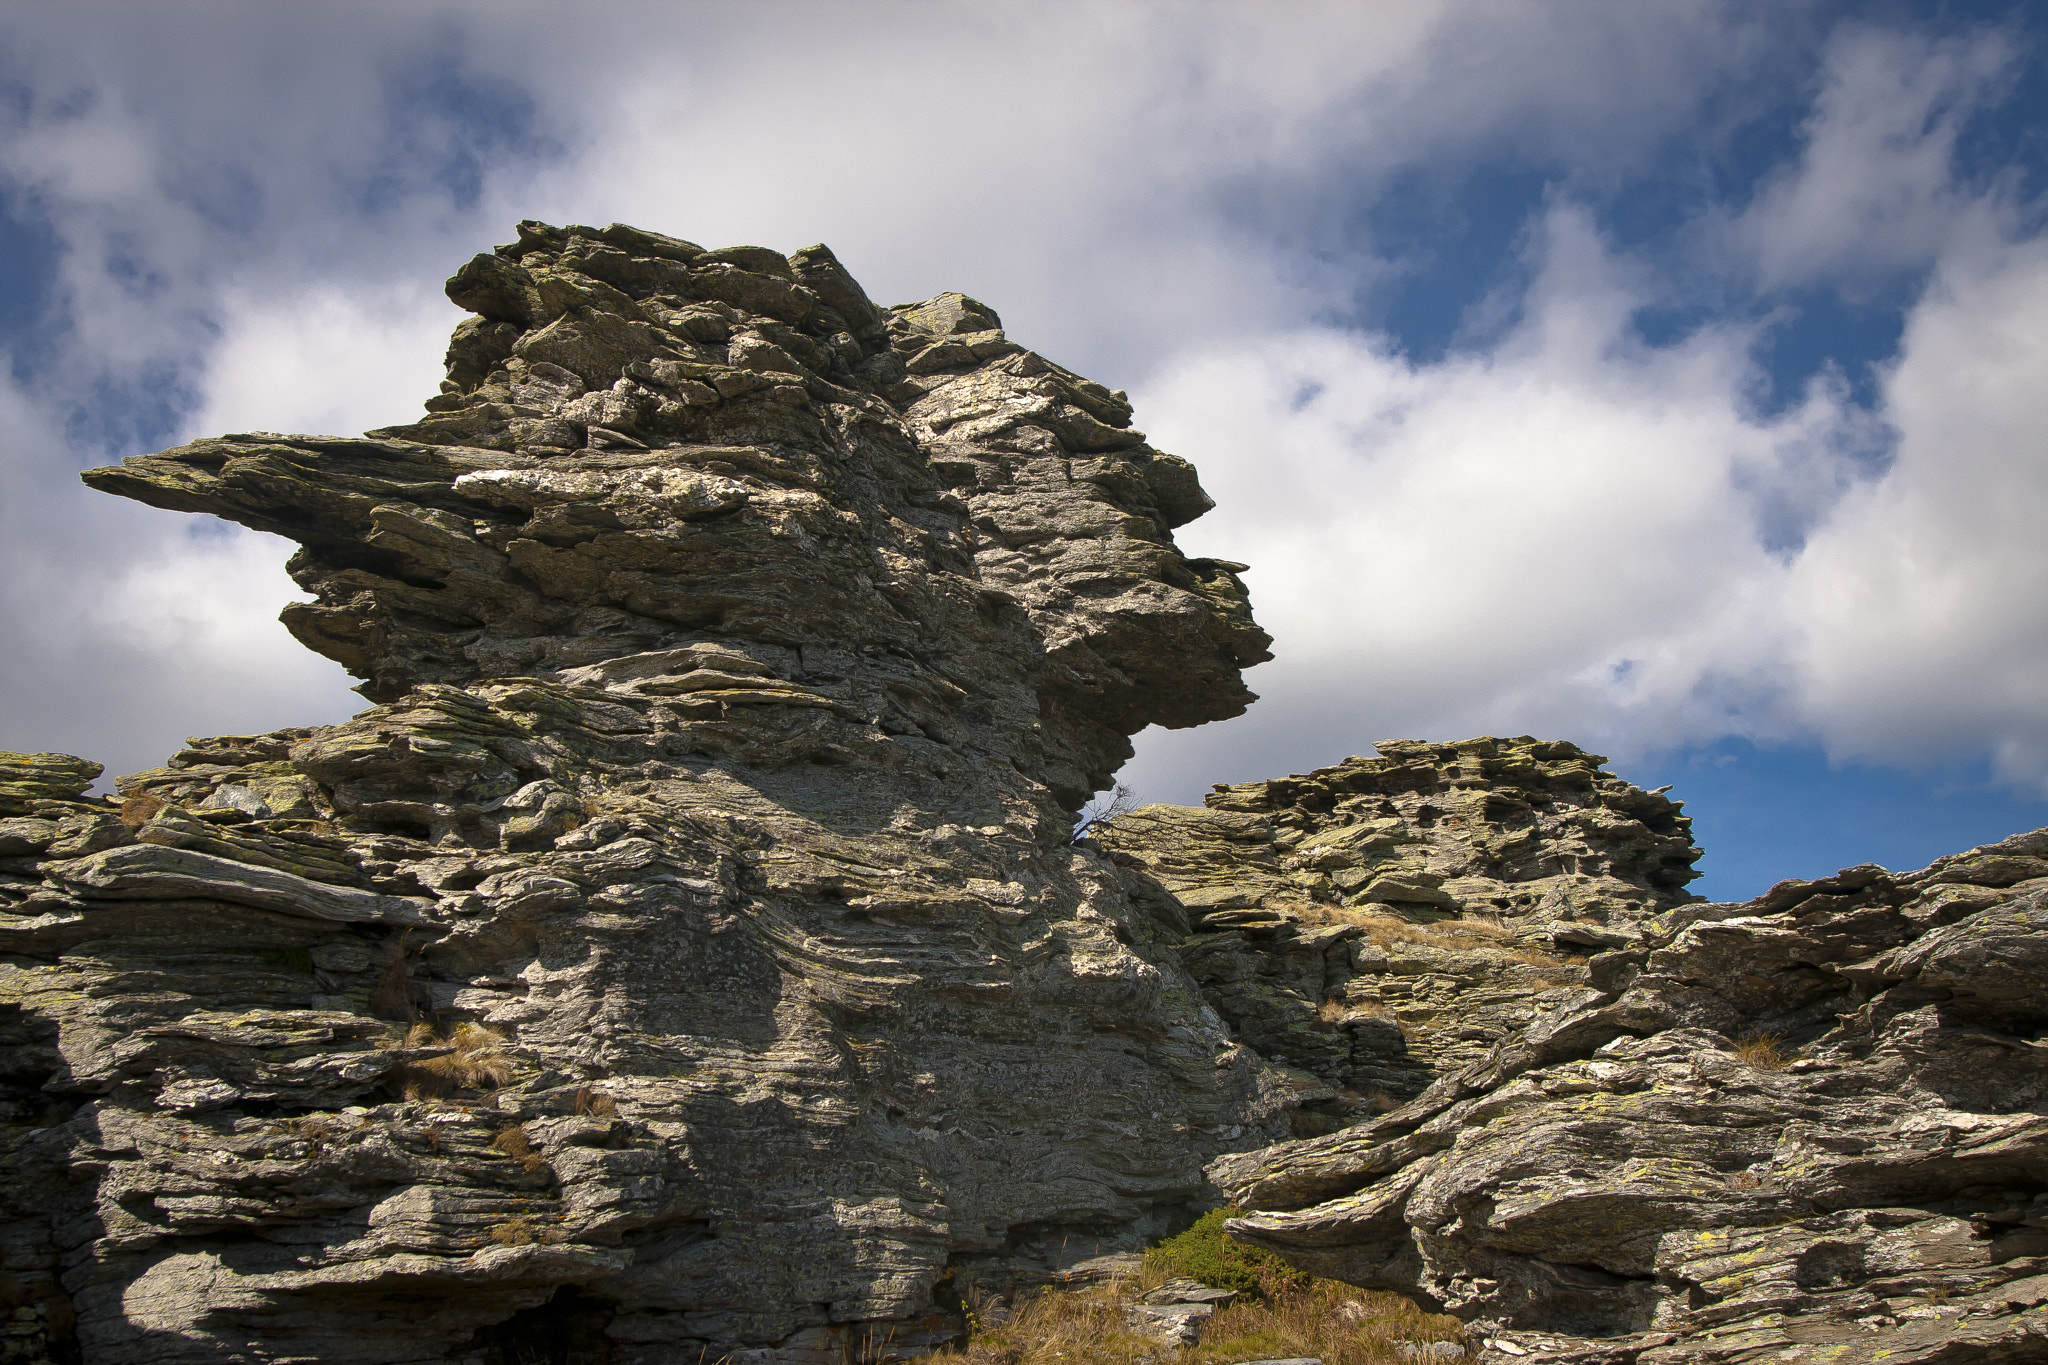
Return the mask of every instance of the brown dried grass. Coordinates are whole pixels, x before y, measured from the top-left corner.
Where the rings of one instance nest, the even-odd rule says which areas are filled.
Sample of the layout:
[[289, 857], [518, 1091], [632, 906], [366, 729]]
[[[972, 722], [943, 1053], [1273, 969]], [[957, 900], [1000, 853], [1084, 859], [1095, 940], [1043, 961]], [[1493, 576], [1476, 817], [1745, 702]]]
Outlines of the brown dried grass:
[[601, 1090], [587, 1084], [578, 1086], [573, 1099], [572, 1112], [578, 1116], [611, 1117], [617, 1113], [617, 1106], [613, 1097]]
[[526, 1217], [516, 1217], [492, 1226], [488, 1234], [490, 1240], [500, 1245], [519, 1246], [532, 1244], [536, 1239], [532, 1224]]
[[147, 793], [139, 793], [124, 800], [117, 813], [119, 819], [131, 829], [138, 829], [166, 807], [167, 803], [155, 796]]
[[1125, 1325], [1124, 1309], [1168, 1277], [1164, 1270], [1150, 1263], [1140, 1274], [1114, 1284], [1081, 1290], [1049, 1289], [1023, 1299], [1007, 1322], [975, 1331], [963, 1345], [942, 1349], [927, 1358], [935, 1365], [1077, 1365], [1086, 1361], [1109, 1365], [1220, 1365], [1252, 1359], [1315, 1357], [1330, 1365], [1392, 1365], [1399, 1360], [1396, 1343], [1407, 1341], [1462, 1340], [1456, 1319], [1425, 1313], [1408, 1300], [1323, 1279], [1279, 1288], [1268, 1294], [1246, 1294], [1208, 1319], [1200, 1344], [1183, 1351], [1134, 1332]]
[[523, 1125], [515, 1124], [499, 1131], [492, 1140], [491, 1147], [514, 1159], [527, 1171], [534, 1172], [546, 1169], [547, 1163], [534, 1146], [529, 1135]]
[[1781, 1033], [1751, 1033], [1736, 1039], [1732, 1047], [1733, 1056], [1753, 1070], [1771, 1072], [1783, 1070], [1792, 1059], [1782, 1048], [1785, 1038]]
[[403, 1064], [392, 1069], [387, 1078], [409, 1100], [440, 1098], [466, 1090], [494, 1089], [510, 1083], [516, 1073], [503, 1048], [508, 1036], [493, 1029], [472, 1023], [461, 1023], [444, 1038], [429, 1023], [412, 1024], [391, 1046], [409, 1049], [448, 1047], [453, 1050], [439, 1057]]
[[1318, 1011], [1318, 1017], [1326, 1023], [1337, 1024], [1363, 1019], [1378, 1019], [1390, 1022], [1406, 1031], [1393, 1007], [1379, 1000], [1370, 999], [1353, 1002], [1331, 999], [1323, 1002]]

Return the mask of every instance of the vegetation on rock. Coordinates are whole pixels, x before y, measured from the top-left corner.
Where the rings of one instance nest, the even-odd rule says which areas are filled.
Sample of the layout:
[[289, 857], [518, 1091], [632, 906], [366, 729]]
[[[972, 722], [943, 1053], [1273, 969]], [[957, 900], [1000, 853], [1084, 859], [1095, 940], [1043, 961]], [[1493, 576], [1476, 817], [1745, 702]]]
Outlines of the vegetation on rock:
[[[1262, 1252], [1232, 1240], [1223, 1232], [1224, 1210], [1206, 1213], [1193, 1227], [1154, 1246], [1129, 1275], [1080, 1289], [1047, 1288], [1022, 1295], [1014, 1310], [999, 1306], [990, 1314], [987, 1302], [967, 1341], [930, 1355], [931, 1365], [1162, 1365], [1223, 1365], [1248, 1360], [1316, 1358], [1328, 1365], [1397, 1365], [1403, 1344], [1463, 1341], [1462, 1327], [1455, 1319], [1422, 1311], [1408, 1299], [1311, 1277]], [[1199, 1341], [1188, 1349], [1171, 1347], [1129, 1325], [1128, 1313], [1144, 1296], [1180, 1276], [1240, 1293], [1202, 1322]]]

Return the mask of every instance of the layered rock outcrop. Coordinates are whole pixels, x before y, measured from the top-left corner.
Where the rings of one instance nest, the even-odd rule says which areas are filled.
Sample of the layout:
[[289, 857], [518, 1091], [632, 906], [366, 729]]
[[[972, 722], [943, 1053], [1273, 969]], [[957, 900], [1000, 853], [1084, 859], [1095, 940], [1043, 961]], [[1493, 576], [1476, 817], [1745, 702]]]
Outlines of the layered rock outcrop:
[[1008, 341], [993, 310], [959, 294], [879, 309], [827, 251], [712, 250], [635, 229], [528, 225], [448, 282], [466, 321], [424, 419], [357, 438], [236, 433], [89, 473], [96, 488], [293, 537], [297, 638], [357, 673], [372, 707], [343, 725], [204, 739], [98, 797], [98, 764], [59, 754], [0, 754], [0, 1284], [6, 1361], [506, 1365], [516, 1361], [794, 1365], [909, 1356], [959, 1331], [962, 1292], [1082, 1274], [1228, 1194], [1247, 1210], [1236, 1231], [1318, 1273], [1413, 1295], [1471, 1320], [1495, 1357], [1629, 1365], [2048, 1360], [2048, 830], [1897, 876], [1866, 866], [1735, 907], [1694, 901], [1689, 820], [1568, 743], [1398, 743], [1305, 776], [1218, 788], [1203, 808], [1148, 807], [1072, 839], [1074, 808], [1124, 761], [1135, 730], [1231, 717], [1251, 700], [1239, 670], [1267, 656], [1233, 563], [1183, 557], [1171, 531], [1209, 506], [1189, 466], [1147, 445], [1124, 399]]
[[1418, 1296], [1473, 1321], [1494, 1343], [1488, 1357], [1628, 1365], [1727, 1365], [1755, 1361], [1992, 1363], [2048, 1360], [2048, 829], [1895, 875], [1867, 865], [1815, 882], [1786, 882], [1748, 905], [1683, 905], [1647, 921], [1637, 942], [1592, 958], [1587, 988], [1396, 1111], [1330, 1136], [1219, 1159], [1210, 1174], [1252, 1213], [1230, 1224], [1238, 1234], [1321, 1274]]
[[1185, 922], [1141, 877], [1069, 842], [1073, 808], [1127, 756], [1131, 732], [1234, 716], [1251, 700], [1238, 670], [1267, 656], [1233, 565], [1181, 556], [1170, 531], [1209, 505], [1188, 465], [1147, 445], [1124, 399], [1007, 340], [993, 310], [957, 294], [891, 310], [874, 306], [828, 251], [711, 250], [642, 231], [522, 224], [517, 242], [463, 266], [448, 292], [476, 316], [455, 332], [443, 391], [422, 421], [356, 438], [235, 433], [89, 473], [93, 487], [295, 538], [291, 573], [314, 599], [284, 612], [297, 637], [360, 676], [374, 707], [341, 726], [209, 739], [93, 798], [94, 764], [16, 755], [0, 781], [0, 976], [7, 1045], [7, 1292], [44, 1305], [50, 1341], [92, 1363], [513, 1361], [836, 1360], [849, 1348], [905, 1352], [952, 1333], [948, 1283], [1030, 1275], [1173, 1226], [1206, 1197], [1203, 1162], [1286, 1134], [1287, 1079], [1229, 1036], [1177, 959]]
[[1376, 1113], [1482, 1055], [1499, 1039], [1583, 989], [1589, 953], [1632, 942], [1646, 918], [1692, 899], [1684, 890], [1699, 854], [1678, 804], [1601, 770], [1606, 759], [1568, 744], [1524, 737], [1441, 744], [1384, 740], [1375, 756], [1273, 781], [1219, 786], [1199, 808], [1150, 805], [1098, 827], [1093, 834], [1121, 863], [1142, 868], [1186, 908], [1193, 930], [1181, 956], [1240, 1039], [1300, 1072], [1296, 1130], [1334, 1127]]

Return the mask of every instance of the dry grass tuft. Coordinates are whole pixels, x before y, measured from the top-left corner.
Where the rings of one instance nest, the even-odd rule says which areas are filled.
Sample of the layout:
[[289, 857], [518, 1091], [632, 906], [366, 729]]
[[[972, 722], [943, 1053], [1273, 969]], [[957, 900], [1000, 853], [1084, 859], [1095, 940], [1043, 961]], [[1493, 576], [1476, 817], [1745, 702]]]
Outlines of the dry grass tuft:
[[1306, 1280], [1264, 1295], [1250, 1292], [1209, 1319], [1198, 1346], [1182, 1351], [1131, 1331], [1125, 1322], [1124, 1309], [1167, 1276], [1150, 1266], [1146, 1272], [1116, 1284], [1075, 1291], [1049, 1289], [1022, 1300], [1008, 1321], [973, 1333], [964, 1345], [944, 1349], [927, 1358], [934, 1365], [1159, 1365], [1226, 1365], [1244, 1360], [1313, 1357], [1329, 1365], [1392, 1365], [1399, 1360], [1396, 1343], [1462, 1339], [1457, 1320], [1423, 1312], [1408, 1300], [1325, 1280]]
[[1395, 1025], [1405, 1037], [1409, 1037], [1409, 1026], [1402, 1021], [1394, 1008], [1381, 1000], [1371, 999], [1348, 1002], [1332, 999], [1323, 1002], [1318, 1011], [1318, 1018], [1326, 1023], [1336, 1025], [1368, 1019], [1382, 1020]]
[[1368, 1019], [1382, 1020], [1393, 1024], [1400, 1029], [1404, 1037], [1408, 1036], [1408, 1028], [1400, 1019], [1394, 1008], [1379, 999], [1366, 999], [1349, 1002], [1332, 999], [1324, 1002], [1318, 1009], [1318, 1018], [1325, 1022], [1336, 1025]]
[[617, 1113], [616, 1102], [608, 1093], [586, 1084], [578, 1087], [575, 1093], [572, 1108], [573, 1113], [580, 1116], [611, 1117]]
[[[1461, 1339], [1459, 1324], [1452, 1318], [1424, 1313], [1408, 1300], [1311, 1277], [1269, 1254], [1228, 1238], [1221, 1228], [1230, 1211], [1218, 1210], [1149, 1252], [1136, 1275], [1111, 1284], [1079, 1290], [1049, 1289], [1022, 1300], [1009, 1320], [981, 1327], [981, 1300], [969, 1296], [973, 1331], [967, 1343], [929, 1356], [934, 1365], [1074, 1365], [1101, 1361], [1109, 1365], [1219, 1365], [1252, 1359], [1317, 1357], [1327, 1365], [1394, 1365], [1398, 1343]], [[1241, 1290], [1239, 1299], [1207, 1320], [1200, 1344], [1182, 1352], [1129, 1329], [1124, 1310], [1168, 1279], [1182, 1276]]]
[[1779, 1071], [1786, 1067], [1792, 1059], [1781, 1049], [1785, 1039], [1783, 1034], [1767, 1033], [1752, 1033], [1734, 1040], [1732, 1051], [1736, 1058], [1755, 1071]]
[[1454, 1318], [1426, 1313], [1406, 1299], [1325, 1280], [1315, 1280], [1267, 1298], [1241, 1299], [1217, 1313], [1209, 1322], [1199, 1345], [1182, 1356], [1184, 1365], [1219, 1365], [1256, 1358], [1314, 1357], [1329, 1365], [1381, 1365], [1398, 1359], [1396, 1342], [1462, 1341], [1461, 1326]]
[[492, 1140], [491, 1147], [518, 1161], [523, 1168], [530, 1172], [546, 1169], [546, 1162], [536, 1149], [523, 1125], [516, 1124], [499, 1131]]
[[1136, 1280], [1076, 1291], [1049, 1289], [1020, 1299], [1008, 1321], [972, 1333], [965, 1344], [943, 1348], [925, 1359], [933, 1365], [1074, 1365], [1080, 1362], [1113, 1362], [1117, 1365], [1135, 1365], [1156, 1360], [1166, 1352], [1160, 1344], [1127, 1328], [1123, 1310], [1141, 1291]]
[[315, 1115], [301, 1118], [291, 1125], [296, 1136], [309, 1144], [317, 1154], [327, 1142], [339, 1134], [335, 1123], [326, 1117]]
[[1573, 969], [1573, 964], [1563, 956], [1517, 942], [1514, 930], [1498, 916], [1480, 913], [1428, 922], [1418, 922], [1364, 909], [1324, 905], [1293, 907], [1306, 918], [1320, 922], [1354, 924], [1364, 929], [1368, 940], [1382, 949], [1404, 944], [1467, 952], [1486, 948], [1512, 962], [1548, 968]]
[[453, 1050], [442, 1056], [394, 1067], [388, 1078], [408, 1100], [439, 1098], [465, 1090], [493, 1089], [510, 1083], [514, 1076], [513, 1066], [502, 1050], [508, 1036], [487, 1027], [470, 1023], [460, 1024], [444, 1038], [429, 1024], [421, 1023], [412, 1025], [392, 1046], [410, 1049], [448, 1047]]
[[531, 1222], [525, 1217], [516, 1217], [492, 1226], [488, 1234], [491, 1241], [506, 1246], [532, 1245], [536, 1238]]
[[131, 829], [138, 829], [164, 809], [167, 803], [155, 796], [144, 792], [127, 798], [119, 807], [118, 818]]

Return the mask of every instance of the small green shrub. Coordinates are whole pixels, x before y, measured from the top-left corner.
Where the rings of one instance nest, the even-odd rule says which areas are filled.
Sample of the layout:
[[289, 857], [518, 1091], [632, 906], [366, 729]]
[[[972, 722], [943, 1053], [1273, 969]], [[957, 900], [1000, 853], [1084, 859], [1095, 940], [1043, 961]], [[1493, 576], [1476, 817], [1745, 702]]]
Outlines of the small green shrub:
[[1288, 1288], [1307, 1284], [1309, 1277], [1274, 1255], [1231, 1239], [1224, 1230], [1224, 1222], [1241, 1211], [1227, 1208], [1209, 1211], [1182, 1233], [1166, 1239], [1146, 1253], [1147, 1269], [1159, 1269], [1166, 1278], [1186, 1277], [1213, 1287], [1272, 1296]]

